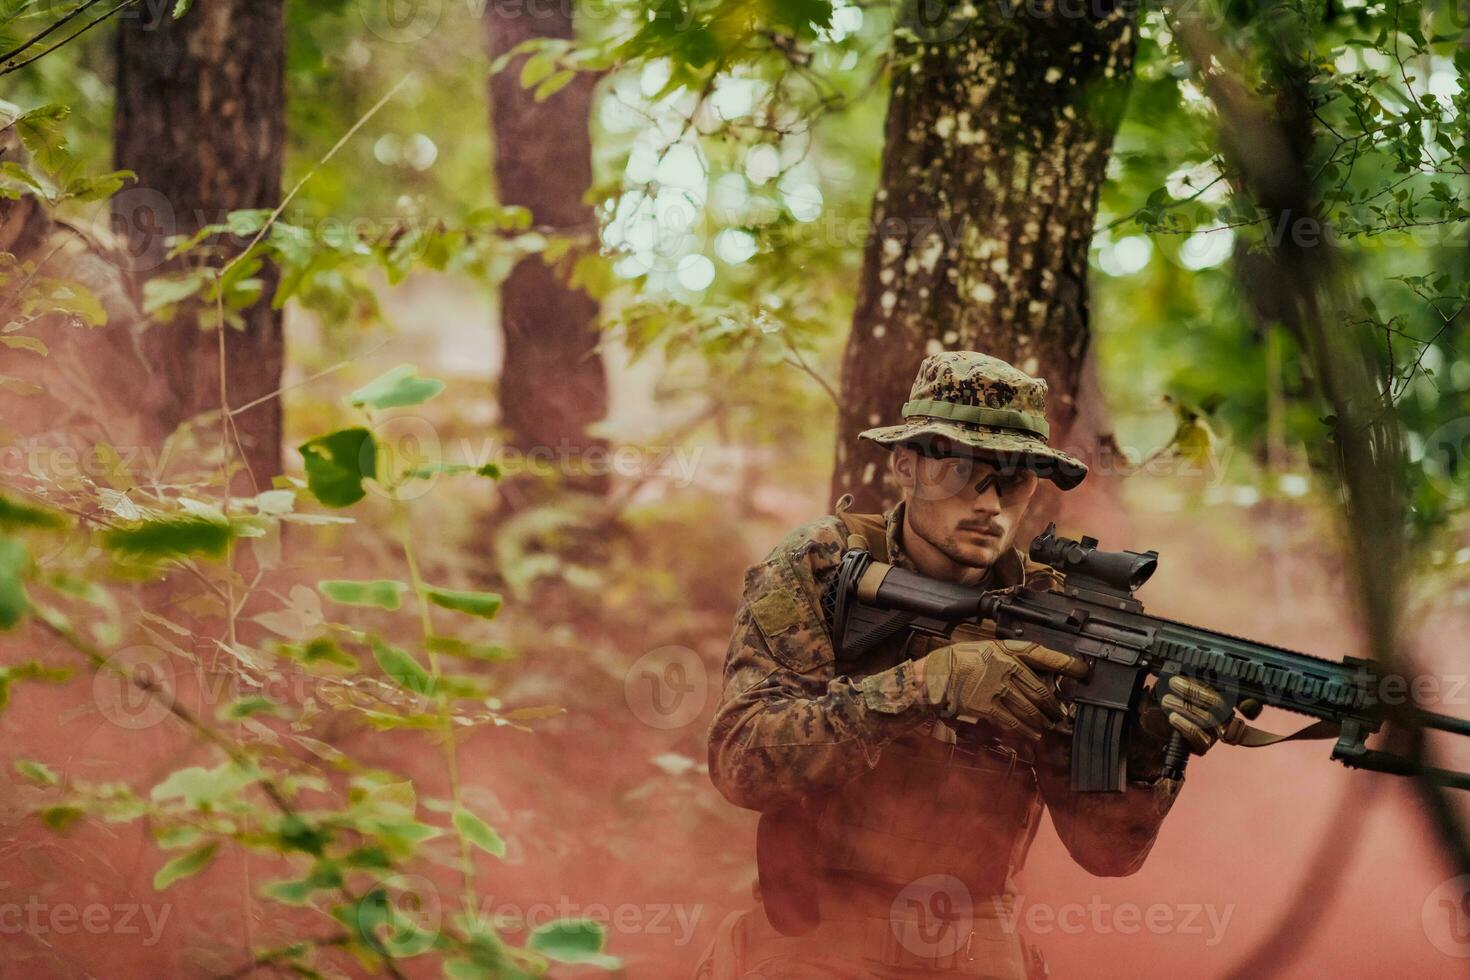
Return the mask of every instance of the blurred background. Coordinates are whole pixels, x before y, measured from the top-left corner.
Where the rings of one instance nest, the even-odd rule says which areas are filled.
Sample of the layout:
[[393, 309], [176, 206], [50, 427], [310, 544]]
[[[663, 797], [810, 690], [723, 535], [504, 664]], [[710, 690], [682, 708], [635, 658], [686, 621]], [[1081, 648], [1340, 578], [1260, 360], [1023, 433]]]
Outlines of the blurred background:
[[[5, 130], [0, 133], [0, 431], [0, 650], [3, 974], [19, 976], [686, 976], [726, 914], [752, 904], [755, 814], [728, 805], [709, 783], [704, 746], [744, 569], [850, 489], [864, 511], [892, 502], [881, 459], [856, 446], [855, 432], [896, 417], [920, 358], [939, 349], [984, 349], [1051, 381], [1055, 438], [1093, 466], [1083, 490], [1039, 500], [1036, 517], [1114, 548], [1159, 549], [1160, 571], [1141, 596], [1153, 612], [1321, 655], [1386, 660], [1427, 708], [1468, 716], [1466, 237], [1470, 118], [1466, 11], [1451, 3], [976, 4], [831, 0], [168, 0], [0, 3]], [[1322, 741], [1251, 750], [1221, 747], [1196, 764], [1146, 866], [1129, 879], [1090, 878], [1044, 828], [1021, 879], [1022, 921], [1058, 976], [1463, 976], [1470, 961], [1470, 867], [1463, 801], [1411, 781], [1342, 769]], [[1412, 750], [1464, 769], [1470, 750], [1406, 736]]]

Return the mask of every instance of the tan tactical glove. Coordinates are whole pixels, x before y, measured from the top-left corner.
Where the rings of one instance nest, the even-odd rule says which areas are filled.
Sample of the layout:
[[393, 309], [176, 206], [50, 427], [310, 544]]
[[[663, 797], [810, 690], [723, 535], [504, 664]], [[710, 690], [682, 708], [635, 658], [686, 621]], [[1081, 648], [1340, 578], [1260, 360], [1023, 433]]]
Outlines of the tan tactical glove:
[[[1059, 673], [1078, 677], [1086, 673], [1086, 665], [1080, 659], [1036, 645], [1016, 641], [986, 641], [960, 642], [934, 651], [924, 658], [924, 677], [930, 702], [938, 706], [943, 717], [970, 723], [985, 721], [1006, 732], [1017, 732], [1031, 739], [1040, 739], [1044, 730], [1055, 726], [1064, 716], [1050, 676]], [[1036, 672], [1046, 674], [1045, 681]]]
[[[1216, 689], [1201, 681], [1176, 675], [1155, 685], [1153, 696], [1145, 702], [1140, 719], [1145, 730], [1159, 739], [1166, 739], [1175, 731], [1181, 734], [1192, 754], [1203, 755], [1219, 740], [1233, 712], [1225, 706], [1225, 700]], [[1257, 717], [1262, 709], [1260, 703], [1246, 698], [1236, 708], [1247, 718]]]

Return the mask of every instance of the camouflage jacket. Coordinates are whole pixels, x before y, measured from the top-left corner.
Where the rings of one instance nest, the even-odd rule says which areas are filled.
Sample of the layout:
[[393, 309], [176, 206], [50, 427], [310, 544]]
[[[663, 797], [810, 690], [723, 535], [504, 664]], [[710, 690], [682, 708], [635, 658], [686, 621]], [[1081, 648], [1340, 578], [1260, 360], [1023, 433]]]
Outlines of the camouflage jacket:
[[[937, 641], [866, 663], [844, 675], [837, 674], [833, 646], [821, 613], [820, 595], [845, 550], [848, 525], [860, 520], [883, 531], [889, 562], [900, 567], [914, 568], [901, 543], [902, 503], [885, 515], [827, 517], [792, 531], [763, 562], [749, 569], [726, 660], [722, 698], [708, 738], [711, 780], [736, 805], [766, 813], [836, 792], [874, 768], [887, 747], [935, 726], [938, 714], [922, 684], [905, 663], [945, 642]], [[1063, 734], [1049, 733], [1034, 750], [1035, 784], [1069, 853], [1085, 868], [1098, 875], [1129, 875], [1142, 864], [1177, 793], [1179, 782], [1157, 778], [1164, 746], [1139, 732], [1132, 740], [1129, 759], [1130, 785], [1123, 794], [1078, 794], [1071, 791], [1069, 741]], [[984, 586], [992, 588], [1023, 584], [1036, 588], [1058, 588], [1060, 577], [1048, 567], [1030, 562], [1014, 549], [997, 562]]]

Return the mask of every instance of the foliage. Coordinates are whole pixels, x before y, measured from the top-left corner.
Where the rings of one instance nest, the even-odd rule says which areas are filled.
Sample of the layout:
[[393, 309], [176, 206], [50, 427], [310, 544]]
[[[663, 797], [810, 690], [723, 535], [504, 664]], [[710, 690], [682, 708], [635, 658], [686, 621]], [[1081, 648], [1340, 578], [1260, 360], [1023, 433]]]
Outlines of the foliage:
[[[289, 186], [312, 174], [285, 212], [237, 211], [172, 246], [177, 265], [142, 287], [149, 316], [230, 330], [262, 295], [268, 264], [280, 272], [270, 303], [309, 315], [337, 342], [383, 324], [385, 291], [431, 273], [480, 290], [536, 254], [603, 302], [607, 345], [655, 367], [657, 406], [681, 420], [665, 443], [714, 434], [721, 444], [756, 448], [771, 486], [806, 480], [825, 463], [836, 350], [846, 333], [876, 175], [896, 20], [890, 5], [821, 0], [643, 0], [599, 6], [574, 39], [532, 42], [493, 65], [483, 55], [476, 5], [442, 5], [443, 18], [421, 37], [365, 21], [357, 4], [288, 4]], [[169, 704], [170, 721], [209, 752], [148, 784], [74, 781], [40, 759], [15, 762], [46, 828], [73, 835], [98, 822], [144, 826], [159, 851], [154, 887], [181, 889], [244, 852], [271, 862], [259, 896], [334, 931], [272, 936], [257, 956], [311, 974], [340, 947], [382, 970], [398, 958], [438, 956], [449, 976], [538, 974], [553, 960], [613, 968], [596, 925], [575, 919], [543, 926], [514, 947], [474, 914], [476, 861], [503, 859], [518, 837], [460, 791], [457, 748], [468, 733], [556, 714], [538, 703], [508, 709], [511, 648], [498, 594], [425, 579], [424, 543], [411, 532], [411, 512], [430, 508], [419, 491], [448, 475], [469, 493], [500, 474], [494, 463], [401, 460], [382, 434], [395, 412], [439, 396], [446, 386], [406, 364], [305, 415], [332, 420], [296, 446], [301, 473], [245, 498], [225, 489], [232, 455], [207, 418], [172, 441], [171, 468], [145, 474], [115, 463], [104, 478], [22, 478], [0, 498], [0, 626], [27, 642], [47, 634], [68, 644], [74, 664], [27, 659], [0, 667], [0, 708], [38, 686], [113, 674], [162, 705], [161, 691], [114, 656], [140, 637], [208, 689], [232, 693], [199, 713]], [[1416, 451], [1414, 530], [1441, 545], [1444, 563], [1465, 562], [1465, 413], [1470, 366], [1463, 356], [1470, 110], [1465, 39], [1448, 6], [1391, 1], [1355, 4], [1247, 2], [1218, 8], [1218, 34], [1257, 96], [1305, 85], [1315, 106], [1310, 153], [1323, 190], [1318, 203], [1362, 293], [1358, 316], [1381, 336], [1382, 398], [1400, 413]], [[1093, 245], [1095, 316], [1105, 388], [1130, 462], [1159, 452], [1229, 461], [1227, 500], [1306, 496], [1334, 434], [1300, 352], [1242, 285], [1273, 228], [1241, 193], [1217, 138], [1218, 109], [1203, 93], [1171, 7], [1142, 11], [1137, 66]], [[651, 552], [618, 538], [599, 564], [577, 550], [607, 514], [567, 503], [504, 526], [487, 546], [514, 606], [551, 580], [634, 632], [656, 618], [674, 635], [709, 629], [686, 599], [734, 582], [739, 570], [690, 558], [691, 549], [735, 564], [744, 541], [722, 539], [707, 512], [629, 510], [627, 524], [668, 522], [679, 546]], [[600, 76], [594, 126], [600, 237], [553, 234], [493, 197], [482, 86], [489, 71], [507, 71], [544, 100], [582, 71]], [[24, 111], [11, 126], [31, 159], [0, 167], [0, 195], [70, 219], [94, 217], [129, 175], [108, 172], [106, 44], [93, 33], [12, 77]], [[21, 311], [0, 336], [15, 357], [48, 356], [31, 324], [106, 325], [104, 306], [86, 288], [0, 253], [0, 286]], [[424, 797], [403, 771], [355, 758], [342, 729], [428, 743], [440, 752], [449, 794]], [[286, 528], [347, 567], [297, 583], [273, 564]], [[414, 888], [451, 879], [441, 930], [402, 914]], [[580, 670], [607, 672], [613, 657], [551, 624], [537, 624]], [[0, 18], [8, 49], [44, 23], [45, 5], [7, 5]], [[317, 166], [379, 94], [416, 72], [330, 165]], [[147, 608], [137, 591], [192, 584], [167, 616]], [[390, 549], [395, 573], [349, 565], [355, 547]], [[673, 753], [668, 770], [694, 767]]]
[[1262, 248], [1287, 236], [1321, 235], [1338, 246], [1360, 300], [1355, 322], [1371, 325], [1379, 337], [1380, 395], [1406, 426], [1416, 466], [1411, 478], [1417, 536], [1457, 521], [1465, 501], [1460, 447], [1451, 431], [1465, 411], [1470, 369], [1458, 354], [1464, 335], [1463, 245], [1468, 218], [1462, 191], [1470, 151], [1463, 26], [1451, 5], [1391, 2], [1357, 5], [1258, 3], [1211, 8], [1205, 21], [1252, 93], [1267, 101], [1285, 85], [1307, 91], [1314, 117], [1300, 135], [1306, 143], [1324, 226], [1273, 227], [1248, 198], [1218, 141], [1216, 105], [1201, 91], [1179, 20], [1166, 8], [1145, 15], [1130, 111], [1119, 137], [1112, 182], [1104, 189], [1103, 228], [1094, 247], [1101, 270], [1102, 335], [1110, 377], [1129, 380], [1111, 388], [1125, 415], [1146, 413], [1161, 388], [1183, 406], [1210, 405], [1217, 427], [1263, 475], [1267, 492], [1302, 492], [1305, 462], [1315, 471], [1326, 465], [1335, 419], [1320, 412], [1311, 376], [1293, 339], [1269, 333], [1276, 316], [1253, 302]]
[[[200, 484], [153, 483], [135, 504], [144, 516], [124, 523], [86, 481], [38, 481], [0, 500], [0, 627], [53, 633], [96, 671], [112, 672], [164, 706], [176, 723], [209, 748], [216, 760], [175, 769], [152, 784], [61, 782], [43, 762], [23, 761], [20, 772], [46, 790], [36, 808], [56, 832], [73, 832], [81, 821], [144, 822], [160, 849], [181, 852], [161, 864], [152, 881], [160, 892], [205, 871], [232, 849], [269, 856], [280, 870], [257, 890], [268, 901], [325, 912], [348, 930], [337, 944], [392, 972], [391, 960], [435, 953], [447, 970], [508, 977], [540, 974], [550, 960], [616, 965], [602, 950], [601, 926], [578, 920], [548, 925], [520, 949], [501, 942], [476, 915], [472, 848], [498, 859], [506, 854], [502, 835], [462, 800], [455, 759], [458, 743], [479, 726], [519, 725], [494, 696], [491, 676], [448, 665], [504, 661], [507, 653], [464, 636], [456, 624], [492, 620], [502, 604], [499, 595], [427, 583], [420, 575], [402, 488], [422, 478], [412, 472], [358, 464], [375, 459], [372, 425], [380, 408], [415, 406], [444, 388], [404, 365], [349, 396], [367, 425], [328, 433], [303, 445], [308, 475], [251, 498], [222, 498], [217, 506], [199, 502]], [[239, 613], [256, 602], [238, 572], [241, 542], [279, 536], [285, 524], [312, 516], [303, 501], [341, 510], [349, 473], [360, 503], [371, 486], [396, 522], [408, 581], [322, 581], [316, 589], [295, 585], [285, 609], [258, 614], [249, 640]], [[123, 634], [126, 597], [76, 589], [75, 581], [159, 579], [169, 570], [185, 570], [205, 586], [184, 622], [147, 612], [144, 632], [195, 670], [231, 676], [245, 693], [220, 709], [218, 723], [172, 700], [155, 682], [130, 672], [89, 636]], [[366, 730], [419, 732], [441, 748], [450, 778], [448, 799], [417, 799], [412, 782], [397, 773], [357, 761], [308, 732], [326, 703]], [[453, 867], [463, 880], [465, 912], [428, 929], [398, 913], [401, 889], [424, 886], [409, 870], [441, 864]], [[71, 672], [31, 662], [0, 670], [0, 706], [15, 681], [65, 682]], [[211, 624], [219, 629], [221, 657], [205, 664], [172, 641]], [[411, 645], [388, 639], [404, 596], [410, 599], [419, 634]], [[313, 480], [310, 448], [349, 446], [336, 455], [332, 480]], [[308, 971], [322, 952], [309, 940], [274, 958]], [[355, 624], [323, 611], [322, 599], [376, 613]], [[295, 690], [288, 700], [266, 695], [265, 690]]]

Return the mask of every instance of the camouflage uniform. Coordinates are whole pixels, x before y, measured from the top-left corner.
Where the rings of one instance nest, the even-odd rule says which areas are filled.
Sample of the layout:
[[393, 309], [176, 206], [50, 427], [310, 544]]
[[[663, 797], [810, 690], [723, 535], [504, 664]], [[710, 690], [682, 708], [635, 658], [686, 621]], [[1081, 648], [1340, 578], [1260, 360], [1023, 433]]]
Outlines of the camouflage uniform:
[[[838, 513], [795, 530], [748, 573], [726, 661], [722, 699], [709, 736], [711, 778], [731, 803], [762, 812], [759, 847], [761, 907], [728, 920], [701, 975], [718, 978], [985, 976], [1015, 978], [1037, 975], [1035, 964], [1004, 915], [1014, 897], [1013, 875], [1021, 868], [1045, 807], [1076, 862], [1097, 875], [1130, 875], [1145, 859], [1180, 784], [1158, 777], [1164, 743], [1141, 733], [1130, 742], [1130, 785], [1123, 794], [1075, 794], [1069, 788], [1069, 742], [1054, 731], [1037, 744], [984, 727], [946, 724], [908, 663], [949, 642], [939, 638], [898, 639], [856, 663], [837, 663], [821, 599], [846, 547], [857, 543], [898, 567], [914, 568], [901, 540], [904, 503], [881, 516]], [[993, 565], [983, 587], [1059, 588], [1060, 575], [1012, 550]], [[957, 365], [929, 358], [914, 391], [925, 395]], [[1052, 456], [1059, 484], [1083, 464]], [[1036, 439], [1006, 435], [1013, 451], [1037, 454]], [[958, 639], [986, 639], [1013, 648], [1022, 641], [995, 640], [993, 631], [978, 629]], [[1008, 412], [1018, 392], [1012, 393], [984, 407]]]

